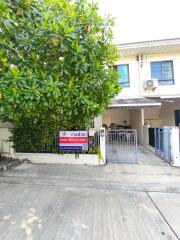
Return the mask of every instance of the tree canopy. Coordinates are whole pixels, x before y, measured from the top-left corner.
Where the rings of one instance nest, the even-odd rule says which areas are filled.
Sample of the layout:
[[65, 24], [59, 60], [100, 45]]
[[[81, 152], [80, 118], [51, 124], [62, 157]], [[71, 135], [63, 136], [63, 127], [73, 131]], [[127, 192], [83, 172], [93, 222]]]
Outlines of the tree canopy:
[[85, 128], [93, 118], [102, 112], [108, 105], [113, 97], [120, 91], [120, 87], [118, 83], [118, 76], [114, 68], [110, 68], [114, 63], [118, 55], [117, 47], [112, 43], [113, 37], [112, 30], [113, 22], [113, 18], [109, 16], [102, 18], [98, 12], [98, 7], [96, 3], [90, 3], [85, 0], [0, 0], [0, 109], [1, 115], [4, 119], [8, 119], [16, 125], [23, 121], [28, 121], [35, 125], [38, 124], [46, 128], [61, 126], [62, 129]]

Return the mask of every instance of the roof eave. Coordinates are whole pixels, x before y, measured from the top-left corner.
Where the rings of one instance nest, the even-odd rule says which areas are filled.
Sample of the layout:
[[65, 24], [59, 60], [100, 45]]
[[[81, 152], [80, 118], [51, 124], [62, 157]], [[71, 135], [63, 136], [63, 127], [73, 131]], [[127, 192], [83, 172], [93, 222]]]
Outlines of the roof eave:
[[180, 38], [172, 38], [174, 39], [169, 39], [155, 40], [147, 41], [135, 42], [127, 43], [117, 44], [117, 46], [119, 50], [123, 49], [126, 50], [124, 49], [138, 48], [151, 47], [156, 46], [160, 46], [173, 45], [180, 44]]

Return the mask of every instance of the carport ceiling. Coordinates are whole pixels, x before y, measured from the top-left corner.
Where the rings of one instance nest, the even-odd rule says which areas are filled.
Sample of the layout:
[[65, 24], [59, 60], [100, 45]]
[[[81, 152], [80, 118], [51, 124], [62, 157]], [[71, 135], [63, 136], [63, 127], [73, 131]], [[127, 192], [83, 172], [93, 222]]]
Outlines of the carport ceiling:
[[110, 108], [127, 108], [125, 109], [129, 108], [133, 109], [140, 108], [157, 108], [161, 107], [161, 102], [153, 100], [149, 98], [136, 98], [132, 99], [114, 99], [109, 107]]
[[168, 102], [175, 103], [173, 102], [180, 103], [180, 96], [161, 96], [160, 99], [161, 102]]

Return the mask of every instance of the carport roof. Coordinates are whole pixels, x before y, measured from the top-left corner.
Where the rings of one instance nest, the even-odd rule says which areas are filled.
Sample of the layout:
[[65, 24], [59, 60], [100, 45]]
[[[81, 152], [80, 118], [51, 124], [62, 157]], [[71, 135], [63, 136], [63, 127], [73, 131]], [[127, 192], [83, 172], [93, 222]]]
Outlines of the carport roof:
[[129, 99], [114, 99], [110, 105], [109, 108], [144, 108], [155, 107], [159, 107], [161, 106], [161, 102], [153, 100], [154, 99], [146, 98], [133, 98]]

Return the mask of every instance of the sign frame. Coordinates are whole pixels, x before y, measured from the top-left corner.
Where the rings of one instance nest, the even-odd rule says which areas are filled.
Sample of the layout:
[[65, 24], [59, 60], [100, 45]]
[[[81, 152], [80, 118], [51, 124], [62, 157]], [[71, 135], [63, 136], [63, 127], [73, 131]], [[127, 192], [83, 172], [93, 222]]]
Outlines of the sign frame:
[[59, 134], [59, 150], [62, 151], [88, 151], [89, 147], [88, 131], [84, 130], [79, 130], [81, 131], [76, 130], [74, 131], [60, 131]]

